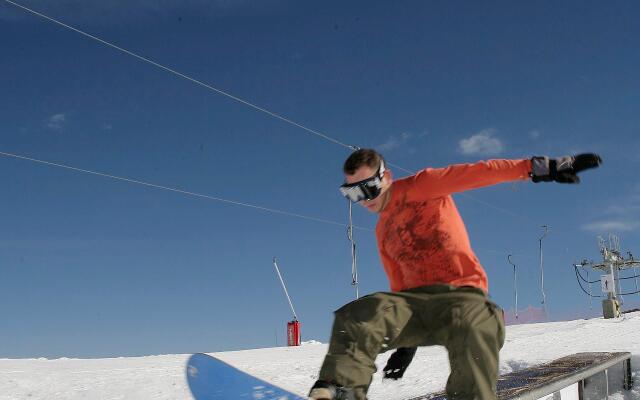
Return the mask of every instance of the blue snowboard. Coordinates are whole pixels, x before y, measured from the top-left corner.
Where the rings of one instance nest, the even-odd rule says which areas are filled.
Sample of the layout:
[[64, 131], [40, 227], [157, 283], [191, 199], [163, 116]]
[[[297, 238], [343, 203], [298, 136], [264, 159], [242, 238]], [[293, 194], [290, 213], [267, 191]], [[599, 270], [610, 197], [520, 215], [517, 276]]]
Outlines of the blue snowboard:
[[199, 353], [191, 356], [187, 364], [187, 379], [191, 392], [196, 400], [271, 400], [306, 400], [306, 397], [301, 397], [241, 371], [214, 357]]

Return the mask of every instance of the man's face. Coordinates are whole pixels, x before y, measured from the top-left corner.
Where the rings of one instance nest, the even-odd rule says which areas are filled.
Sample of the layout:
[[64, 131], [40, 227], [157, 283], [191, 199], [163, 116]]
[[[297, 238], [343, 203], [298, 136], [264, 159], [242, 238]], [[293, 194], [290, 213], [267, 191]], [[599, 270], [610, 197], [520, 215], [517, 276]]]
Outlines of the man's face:
[[[388, 190], [391, 185], [392, 179], [390, 171], [386, 170], [381, 181], [381, 192], [375, 199], [369, 200], [363, 200], [358, 203], [369, 211], [375, 213], [379, 213], [383, 210], [387, 203], [389, 194]], [[377, 169], [367, 166], [362, 166], [355, 171], [353, 175], [345, 175], [345, 182], [349, 184], [361, 181], [372, 177], [377, 173]]]

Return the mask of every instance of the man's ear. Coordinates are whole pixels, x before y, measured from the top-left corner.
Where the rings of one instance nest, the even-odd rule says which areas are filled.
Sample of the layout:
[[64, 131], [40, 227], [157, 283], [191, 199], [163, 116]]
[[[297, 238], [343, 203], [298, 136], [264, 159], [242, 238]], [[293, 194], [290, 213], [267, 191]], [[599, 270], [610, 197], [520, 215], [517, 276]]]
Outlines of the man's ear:
[[392, 170], [385, 170], [383, 174], [383, 179], [386, 179], [388, 183], [391, 183], [393, 179], [393, 175], [391, 171]]

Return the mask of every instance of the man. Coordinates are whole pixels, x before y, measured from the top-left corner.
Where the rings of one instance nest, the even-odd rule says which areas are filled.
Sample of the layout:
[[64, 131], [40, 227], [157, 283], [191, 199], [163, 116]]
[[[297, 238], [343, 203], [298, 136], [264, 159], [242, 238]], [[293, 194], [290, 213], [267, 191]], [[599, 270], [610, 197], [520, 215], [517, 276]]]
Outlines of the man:
[[397, 349], [384, 369], [385, 378], [400, 379], [413, 357], [418, 346], [442, 345], [448, 349], [451, 372], [446, 385], [447, 398], [451, 400], [464, 399], [495, 400], [498, 374], [498, 354], [504, 342], [504, 323], [501, 309], [487, 298], [488, 286], [486, 273], [471, 248], [465, 227], [450, 194], [505, 182], [531, 179], [535, 182], [579, 183], [577, 172], [600, 165], [601, 158], [593, 153], [555, 159], [534, 156], [531, 160], [492, 160], [437, 169], [429, 168], [394, 182], [382, 156], [372, 149], [360, 149], [351, 154], [344, 164], [346, 183], [340, 187], [342, 194], [380, 216], [375, 230], [381, 260], [390, 282], [391, 292], [380, 292], [369, 295], [348, 304], [336, 311], [330, 344], [317, 381], [308, 394], [312, 400], [364, 400], [376, 368], [375, 361], [378, 354], [391, 349]]

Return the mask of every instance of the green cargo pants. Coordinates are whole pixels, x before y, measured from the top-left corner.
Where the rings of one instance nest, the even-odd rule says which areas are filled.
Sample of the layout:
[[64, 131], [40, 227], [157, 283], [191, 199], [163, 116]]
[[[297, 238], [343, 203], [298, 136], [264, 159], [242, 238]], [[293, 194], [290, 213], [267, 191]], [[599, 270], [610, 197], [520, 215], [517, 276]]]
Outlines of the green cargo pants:
[[498, 353], [504, 343], [504, 323], [501, 309], [487, 298], [482, 290], [469, 287], [457, 287], [446, 285], [433, 285], [397, 292], [379, 292], [361, 298], [344, 306], [335, 312], [335, 317], [329, 349], [322, 366], [319, 379], [353, 389], [357, 400], [364, 400], [376, 368], [375, 360], [379, 353], [400, 347], [442, 345], [448, 350], [451, 373], [445, 386], [448, 400], [495, 400], [498, 374]]

